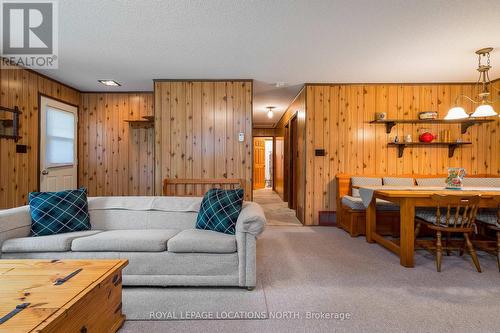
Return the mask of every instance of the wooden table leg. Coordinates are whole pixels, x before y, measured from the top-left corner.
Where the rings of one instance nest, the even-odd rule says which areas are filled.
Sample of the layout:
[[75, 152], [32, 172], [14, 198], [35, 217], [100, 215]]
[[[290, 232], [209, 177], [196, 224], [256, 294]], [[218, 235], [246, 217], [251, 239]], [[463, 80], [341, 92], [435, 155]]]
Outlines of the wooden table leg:
[[414, 267], [414, 221], [415, 207], [411, 199], [405, 198], [400, 201], [400, 265], [407, 267]]
[[366, 211], [366, 238], [367, 242], [371, 243], [375, 243], [374, 242], [372, 235], [376, 230], [376, 202], [375, 195], [373, 195], [373, 197]]

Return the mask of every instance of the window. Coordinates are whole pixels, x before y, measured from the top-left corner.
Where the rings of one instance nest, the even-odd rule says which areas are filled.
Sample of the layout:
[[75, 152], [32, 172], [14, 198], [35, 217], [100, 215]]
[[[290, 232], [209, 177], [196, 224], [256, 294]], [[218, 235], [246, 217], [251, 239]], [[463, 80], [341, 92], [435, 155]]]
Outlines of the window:
[[75, 125], [75, 115], [72, 113], [49, 107], [48, 106], [46, 114], [46, 162], [48, 167], [51, 167], [65, 165], [74, 165]]

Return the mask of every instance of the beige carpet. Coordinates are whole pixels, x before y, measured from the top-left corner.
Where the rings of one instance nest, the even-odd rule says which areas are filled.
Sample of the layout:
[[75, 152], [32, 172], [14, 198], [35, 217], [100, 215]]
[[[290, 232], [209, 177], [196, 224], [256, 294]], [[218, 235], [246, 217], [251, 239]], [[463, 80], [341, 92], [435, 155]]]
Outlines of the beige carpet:
[[300, 226], [302, 225], [300, 221], [296, 218], [295, 211], [288, 208], [288, 204], [282, 201], [278, 194], [271, 189], [265, 188], [267, 189], [260, 189], [253, 192], [254, 197], [253, 200], [261, 205], [263, 209], [266, 216], [268, 226], [294, 226], [292, 225]]
[[[478, 274], [473, 267], [469, 257], [444, 256], [442, 274], [435, 271], [434, 258], [426, 252], [417, 252], [416, 267], [412, 269], [402, 268], [397, 257], [378, 245], [366, 243], [364, 237], [352, 238], [340, 229], [328, 227], [281, 227], [267, 227], [258, 242], [258, 278], [262, 283], [269, 312], [284, 315], [289, 314], [289, 319], [246, 320], [136, 321], [127, 321], [121, 332], [451, 332], [499, 332], [500, 322], [500, 274], [496, 266], [496, 258], [480, 252], [480, 259], [484, 272]], [[328, 319], [308, 319], [307, 314], [312, 311], [327, 313], [347, 313], [352, 317], [348, 320]]]
[[191, 317], [208, 320], [219, 319], [226, 319], [235, 312], [249, 319], [268, 319], [268, 314], [265, 296], [262, 286], [262, 281], [258, 281], [256, 288], [251, 292], [243, 288], [223, 287], [206, 288], [202, 287], [197, 288], [179, 287], [160, 288], [156, 287], [152, 288], [134, 287], [124, 288], [122, 295], [122, 309], [128, 320], [182, 320]]

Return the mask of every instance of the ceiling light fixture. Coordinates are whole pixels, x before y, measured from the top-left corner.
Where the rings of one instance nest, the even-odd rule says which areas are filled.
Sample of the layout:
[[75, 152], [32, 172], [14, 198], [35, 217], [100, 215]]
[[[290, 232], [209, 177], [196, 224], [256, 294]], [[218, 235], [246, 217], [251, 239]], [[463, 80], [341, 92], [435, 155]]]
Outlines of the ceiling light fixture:
[[[474, 118], [481, 117], [487, 117], [496, 116], [497, 114], [491, 105], [500, 99], [500, 98], [490, 99], [491, 93], [490, 89], [494, 89], [500, 91], [493, 86], [489, 77], [489, 70], [491, 69], [490, 60], [490, 53], [494, 48], [484, 48], [475, 52], [478, 56], [478, 66], [477, 70], [479, 73], [479, 78], [476, 84], [476, 87], [481, 85], [481, 92], [477, 95], [480, 99], [476, 100], [463, 94], [456, 97], [455, 102], [455, 106], [450, 109], [444, 119], [449, 120], [464, 119], [470, 117]], [[469, 115], [464, 108], [458, 105], [459, 98], [464, 98], [475, 104], [479, 104], [473, 113]], [[482, 59], [486, 57], [486, 65], [482, 64]]]
[[97, 81], [107, 86], [112, 86], [117, 87], [121, 86], [121, 84], [114, 80], [106, 79], [101, 79]]
[[267, 116], [269, 119], [272, 119], [274, 115], [273, 109], [276, 107], [272, 106], [269, 106], [265, 108], [267, 108], [268, 109]]

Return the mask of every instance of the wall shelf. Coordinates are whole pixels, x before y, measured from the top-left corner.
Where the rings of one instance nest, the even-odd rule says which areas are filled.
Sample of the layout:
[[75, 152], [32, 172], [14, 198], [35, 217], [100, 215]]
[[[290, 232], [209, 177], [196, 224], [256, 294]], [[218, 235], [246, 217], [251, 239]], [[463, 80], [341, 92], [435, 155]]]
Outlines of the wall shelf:
[[456, 120], [432, 119], [425, 120], [415, 119], [398, 119], [376, 120], [370, 121], [370, 123], [377, 124], [385, 124], [386, 128], [386, 133], [389, 134], [394, 126], [401, 123], [404, 124], [461, 124], [461, 133], [465, 134], [467, 130], [470, 126], [484, 123], [493, 122], [495, 119], [472, 119], [468, 119]]
[[388, 143], [388, 147], [393, 146], [398, 148], [398, 158], [401, 158], [403, 155], [404, 149], [410, 147], [420, 147], [418, 146], [435, 147], [444, 146], [448, 147], [448, 156], [449, 158], [453, 157], [456, 148], [465, 145], [469, 145], [473, 143], [469, 142], [432, 142], [428, 143], [420, 142], [400, 142], [396, 143]]
[[124, 121], [129, 123], [133, 128], [153, 128], [154, 126], [154, 116], [143, 116], [142, 119], [136, 119], [124, 120]]
[[[16, 143], [22, 137], [19, 134], [19, 130], [20, 114], [22, 114], [17, 105], [13, 108], [9, 108], [0, 106], [0, 111], [10, 113], [12, 113], [12, 119], [0, 119], [0, 128], [2, 129], [0, 132], [0, 138], [9, 139], [13, 139]], [[6, 131], [7, 127], [12, 130], [7, 133]]]

